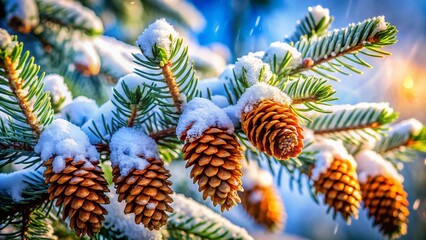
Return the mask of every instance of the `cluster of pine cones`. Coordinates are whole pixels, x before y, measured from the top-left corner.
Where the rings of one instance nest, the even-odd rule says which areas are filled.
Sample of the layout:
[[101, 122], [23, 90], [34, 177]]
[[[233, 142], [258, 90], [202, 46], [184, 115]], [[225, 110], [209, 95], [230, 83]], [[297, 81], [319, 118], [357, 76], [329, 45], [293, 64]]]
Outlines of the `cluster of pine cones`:
[[[210, 198], [215, 206], [220, 204], [222, 212], [241, 202], [249, 214], [259, 223], [272, 230], [281, 228], [284, 210], [277, 192], [270, 188], [260, 188], [247, 189], [243, 193], [241, 164], [242, 160], [241, 147], [235, 135], [226, 129], [218, 127], [210, 127], [197, 139], [188, 139], [184, 131], [179, 138], [186, 141], [182, 150], [187, 168], [191, 168], [191, 177], [198, 185], [204, 199]], [[335, 159], [328, 169], [313, 182], [317, 192], [323, 194], [325, 203], [333, 209], [335, 214], [339, 213], [347, 220], [358, 215], [361, 199], [376, 223], [386, 235], [396, 236], [405, 232], [408, 213], [406, 195], [400, 182], [381, 176], [371, 178], [360, 186], [357, 180], [355, 168], [345, 159]], [[75, 162], [71, 158], [66, 160], [66, 167], [61, 173], [54, 173], [52, 169], [52, 160], [45, 162], [46, 169], [44, 174], [49, 187], [50, 200], [56, 199], [56, 205], [63, 205], [63, 219], [70, 217], [70, 227], [74, 229], [78, 235], [93, 235], [100, 230], [106, 211], [100, 204], [108, 204], [109, 200], [105, 194], [108, 190], [106, 181], [99, 167], [87, 167], [81, 162]], [[121, 176], [118, 168], [113, 168], [113, 181], [120, 201], [126, 201], [125, 213], [135, 213], [135, 223], [141, 223], [150, 230], [159, 229], [167, 223], [168, 215], [173, 210], [170, 204], [173, 200], [170, 196], [172, 192], [169, 171], [165, 169], [163, 159], [148, 159], [148, 165], [142, 170], [133, 169], [127, 176]], [[264, 100], [253, 105], [252, 109], [241, 116], [241, 126], [249, 141], [261, 151], [280, 160], [285, 160], [300, 154], [303, 147], [303, 135], [296, 116], [288, 106], [269, 100]], [[250, 196], [259, 191], [263, 194], [264, 198], [255, 203], [249, 200]]]

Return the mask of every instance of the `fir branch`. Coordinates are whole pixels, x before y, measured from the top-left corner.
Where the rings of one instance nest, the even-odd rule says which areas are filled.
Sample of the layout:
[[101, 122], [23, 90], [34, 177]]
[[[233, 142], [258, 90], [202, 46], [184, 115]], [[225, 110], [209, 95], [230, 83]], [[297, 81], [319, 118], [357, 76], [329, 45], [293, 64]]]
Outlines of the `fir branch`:
[[[304, 60], [300, 66], [292, 70], [288, 75], [294, 75], [307, 70], [311, 70], [325, 77], [336, 80], [336, 78], [328, 75], [323, 71], [334, 72], [339, 72], [347, 75], [343, 68], [356, 73], [362, 73], [351, 64], [359, 65], [372, 68], [372, 67], [358, 56], [360, 54], [377, 57], [383, 57], [391, 54], [380, 49], [382, 47], [396, 43], [396, 35], [397, 31], [395, 27], [389, 24], [384, 22], [384, 17], [376, 17], [357, 24], [352, 24], [345, 28], [338, 30], [337, 29], [327, 35], [321, 37], [309, 39], [303, 38], [294, 45], [302, 54]], [[328, 63], [328, 67], [324, 66], [324, 63]]]
[[158, 141], [166, 137], [172, 136], [176, 134], [176, 127], [172, 127], [162, 130], [160, 130], [156, 132], [150, 134], [150, 137], [157, 141]]
[[347, 143], [351, 143], [357, 145], [368, 139], [373, 138], [378, 139], [385, 129], [384, 125], [389, 124], [397, 118], [397, 114], [385, 103], [373, 104], [361, 103], [353, 106], [347, 105], [335, 106], [327, 108], [331, 113], [327, 114], [323, 113], [313, 113], [311, 117], [312, 121], [307, 124], [307, 127], [313, 130], [315, 134], [321, 135], [335, 139], [340, 139]]
[[[334, 19], [334, 17], [326, 15], [322, 17], [322, 18], [319, 22], [315, 22], [315, 20], [312, 14], [312, 7], [310, 7], [309, 9], [308, 7], [308, 12], [305, 17], [296, 22], [298, 23], [297, 24], [295, 32], [289, 37], [288, 37], [284, 40], [287, 42], [296, 42], [300, 40], [302, 36], [304, 36], [309, 39], [310, 38], [314, 36], [321, 36], [325, 34], [331, 25]], [[319, 7], [321, 6], [316, 6]]]
[[182, 113], [182, 103], [179, 98], [180, 93], [175, 81], [175, 78], [171, 70], [171, 63], [170, 61], [159, 67], [162, 69], [162, 73], [166, 82], [173, 100], [173, 102], [177, 110], [177, 113], [180, 114]]
[[330, 101], [338, 100], [334, 96], [336, 92], [331, 84], [328, 84], [326, 79], [312, 77], [308, 78], [301, 76], [297, 80], [293, 81], [287, 80], [282, 88], [284, 92], [292, 98], [292, 105], [304, 104], [305, 108], [299, 108], [295, 106], [297, 112], [302, 111], [307, 111], [311, 110], [325, 113], [327, 111], [322, 109], [319, 105], [328, 105]]
[[39, 9], [41, 19], [50, 21], [58, 24], [66, 28], [79, 30], [83, 32], [88, 35], [98, 35], [102, 34], [103, 30], [103, 25], [101, 20], [95, 15], [93, 11], [83, 6], [77, 2], [72, 2], [61, 0], [36, 0], [37, 5]]
[[27, 122], [36, 138], [40, 137], [41, 131], [40, 126], [41, 124], [38, 118], [33, 111], [31, 105], [28, 101], [26, 94], [23, 90], [24, 80], [20, 78], [19, 74], [17, 72], [11, 57], [6, 56], [4, 59], [0, 59], [0, 67], [4, 70], [5, 78], [7, 78], [9, 83], [9, 87], [15, 96], [18, 104], [27, 121]]

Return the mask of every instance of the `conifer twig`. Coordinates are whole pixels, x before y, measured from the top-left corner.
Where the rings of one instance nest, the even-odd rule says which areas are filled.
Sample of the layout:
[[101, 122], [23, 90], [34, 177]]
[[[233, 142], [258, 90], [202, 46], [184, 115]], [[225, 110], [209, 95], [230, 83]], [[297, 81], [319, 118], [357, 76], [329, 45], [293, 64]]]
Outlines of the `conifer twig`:
[[171, 64], [171, 62], [167, 62], [167, 63], [162, 66], [161, 65], [162, 72], [166, 81], [168, 87], [171, 95], [178, 114], [181, 114], [182, 112], [182, 104], [179, 98], [180, 93], [179, 92], [178, 86], [176, 85], [175, 78], [170, 68]]
[[155, 133], [150, 134], [150, 137], [157, 141], [161, 139], [172, 135], [175, 134], [176, 130], [176, 128], [175, 127], [171, 127], [169, 128], [155, 132]]
[[355, 130], [369, 128], [376, 128], [380, 127], [381, 124], [377, 122], [373, 122], [368, 124], [356, 126], [338, 128], [330, 129], [319, 130], [315, 130], [314, 133], [319, 135], [324, 134], [334, 133], [338, 132]]
[[133, 127], [134, 123], [135, 120], [137, 116], [137, 112], [138, 110], [136, 105], [132, 105], [131, 109], [131, 113], [128, 119], [127, 123], [127, 127]]
[[25, 117], [28, 124], [32, 130], [33, 133], [36, 137], [38, 139], [41, 133], [40, 122], [39, 120], [32, 110], [32, 108], [26, 98], [24, 90], [22, 89], [23, 85], [23, 80], [19, 78], [19, 74], [16, 71], [11, 58], [7, 56], [4, 61], [0, 62], [1, 67], [3, 68], [7, 77], [9, 81], [9, 85], [12, 91], [16, 97], [18, 104], [22, 111]]

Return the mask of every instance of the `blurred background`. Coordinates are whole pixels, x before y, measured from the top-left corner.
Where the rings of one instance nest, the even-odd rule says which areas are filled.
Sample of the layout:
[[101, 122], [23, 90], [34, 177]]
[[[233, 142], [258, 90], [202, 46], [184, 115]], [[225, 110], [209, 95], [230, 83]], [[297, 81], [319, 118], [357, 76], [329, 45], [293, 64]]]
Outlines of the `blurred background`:
[[[425, 124], [426, 120], [426, 70], [426, 0], [393, 1], [389, 0], [292, 1], [286, 0], [102, 0], [79, 0], [83, 5], [93, 10], [102, 21], [104, 26], [104, 35], [113, 37], [126, 43], [126, 45], [99, 38], [93, 44], [102, 61], [118, 55], [108, 55], [107, 51], [122, 51], [127, 56], [119, 59], [122, 68], [115, 68], [116, 72], [111, 72], [109, 68], [101, 69], [96, 73], [90, 72], [78, 73], [79, 56], [73, 53], [69, 59], [61, 55], [54, 56], [63, 45], [55, 45], [55, 41], [49, 42], [50, 46], [44, 44], [37, 34], [19, 35], [19, 39], [25, 42], [25, 46], [32, 51], [44, 71], [48, 73], [60, 73], [64, 76], [74, 96], [87, 95], [96, 99], [99, 105], [104, 102], [118, 78], [133, 70], [131, 53], [137, 52], [135, 41], [144, 28], [157, 18], [163, 17], [173, 24], [188, 44], [190, 54], [200, 78], [215, 77], [221, 73], [226, 64], [234, 63], [237, 58], [250, 52], [265, 50], [271, 42], [281, 41], [295, 30], [296, 21], [305, 16], [308, 7], [320, 4], [330, 10], [330, 14], [335, 17], [332, 28], [340, 28], [367, 18], [382, 15], [399, 30], [397, 44], [387, 48], [393, 55], [384, 59], [367, 59], [374, 69], [363, 68], [363, 75], [337, 76], [343, 81], [334, 84], [340, 104], [351, 104], [361, 102], [389, 102], [394, 109], [400, 113], [400, 119], [416, 118]], [[373, 228], [364, 211], [360, 211], [360, 218], [349, 226], [339, 218], [333, 220], [332, 215], [326, 213], [326, 207], [313, 202], [305, 188], [299, 193], [297, 189], [289, 190], [289, 176], [283, 174], [280, 179], [275, 179], [280, 188], [286, 206], [287, 220], [284, 232], [273, 235], [267, 235], [262, 228], [256, 226], [239, 206], [223, 215], [235, 223], [244, 227], [258, 239], [382, 239], [377, 229]], [[403, 172], [405, 180], [404, 185], [409, 195], [411, 216], [407, 235], [401, 239], [426, 239], [426, 156], [422, 156], [405, 165]], [[184, 168], [178, 165], [171, 167], [174, 178], [187, 179]], [[177, 189], [187, 195], [198, 195], [197, 190], [193, 191], [183, 184]], [[0, 27], [4, 27], [6, 22], [0, 22]], [[4, 12], [0, 12], [1, 18], [5, 17]], [[41, 46], [35, 39], [41, 40]]]

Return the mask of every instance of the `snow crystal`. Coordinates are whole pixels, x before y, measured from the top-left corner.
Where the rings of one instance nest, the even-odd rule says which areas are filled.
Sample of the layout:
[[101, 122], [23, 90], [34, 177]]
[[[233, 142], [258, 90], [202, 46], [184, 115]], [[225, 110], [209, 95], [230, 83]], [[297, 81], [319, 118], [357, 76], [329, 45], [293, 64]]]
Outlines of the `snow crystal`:
[[[228, 220], [224, 218], [207, 207], [199, 203], [180, 194], [173, 194], [172, 197], [174, 201], [171, 205], [174, 210], [174, 214], [169, 217], [168, 223], [177, 226], [182, 225], [186, 228], [190, 228], [195, 227], [192, 231], [197, 231], [197, 225], [203, 222], [214, 223], [216, 228], [218, 229], [214, 236], [220, 236], [224, 239], [237, 239], [252, 240], [253, 238], [248, 234], [246, 230], [232, 223]], [[191, 219], [193, 221], [187, 221]]]
[[310, 7], [309, 6], [308, 10], [311, 14], [313, 18], [315, 25], [318, 25], [323, 18], [325, 17], [325, 21], [326, 23], [329, 21], [330, 17], [329, 9], [328, 8], [324, 8], [320, 5], [316, 5], [318, 6]]
[[78, 126], [82, 126], [84, 124], [91, 118], [96, 114], [99, 108], [95, 101], [84, 96], [80, 96], [72, 100], [72, 102], [64, 106], [62, 110], [61, 111], [61, 115], [60, 117]]
[[186, 131], [186, 140], [192, 141], [201, 136], [208, 128], [212, 127], [216, 127], [224, 129], [227, 129], [229, 133], [232, 133], [234, 129], [234, 125], [225, 112], [209, 100], [201, 98], [194, 98], [189, 102], [184, 105], [183, 112], [179, 119], [179, 121], [176, 130], [177, 137], [181, 139], [182, 133]]
[[151, 231], [146, 228], [141, 224], [136, 224], [134, 221], [134, 214], [124, 214], [125, 205], [124, 201], [120, 203], [113, 187], [111, 187], [110, 192], [107, 193], [107, 196], [111, 199], [110, 203], [104, 206], [109, 213], [105, 216], [105, 220], [104, 225], [107, 229], [116, 230], [120, 233], [115, 237], [119, 238], [123, 238], [125, 237], [130, 240], [137, 240], [141, 239], [152, 240], [159, 240], [163, 239], [162, 236], [161, 231]]
[[104, 139], [109, 140], [111, 136], [109, 135], [108, 131], [109, 130], [104, 127], [104, 122], [110, 127], [111, 127], [114, 114], [115, 110], [116, 112], [116, 108], [114, 105], [111, 101], [107, 101], [102, 105], [94, 116], [90, 119], [81, 127], [84, 132], [86, 133], [89, 138], [91, 143], [94, 144], [102, 142], [102, 139], [101, 139], [95, 134], [89, 129], [91, 129], [95, 130], [93, 125], [95, 125]]
[[354, 167], [358, 166], [357, 165], [353, 158], [347, 151], [343, 145], [344, 144], [340, 141], [322, 138], [317, 138], [313, 144], [306, 148], [306, 150], [311, 151], [318, 151], [314, 156], [316, 160], [314, 168], [312, 170], [312, 174], [311, 178], [316, 181], [320, 177], [321, 173], [324, 173], [329, 167], [334, 160], [335, 159], [343, 159], [348, 161]]
[[387, 25], [385, 19], [385, 17], [384, 16], [381, 16], [377, 17], [378, 21], [376, 27], [376, 29], [378, 32], [383, 31], [387, 29]]
[[93, 163], [97, 163], [99, 159], [99, 155], [95, 147], [91, 145], [87, 136], [80, 128], [63, 119], [58, 119], [53, 121], [50, 125], [46, 127], [40, 136], [38, 142], [34, 148], [35, 152], [40, 154], [40, 156], [43, 161], [47, 161], [52, 157], [54, 157], [53, 166], [53, 171], [57, 173], [61, 172], [65, 166], [65, 158], [72, 158], [76, 161], [80, 161], [82, 160], [87, 161], [87, 164]]
[[169, 23], [163, 18], [157, 20], [153, 23], [148, 26], [138, 38], [136, 43], [141, 49], [143, 54], [148, 58], [154, 59], [155, 57], [153, 51], [154, 46], [160, 47], [166, 50], [166, 54], [170, 54], [170, 48], [173, 39], [177, 38], [179, 35]]
[[72, 95], [64, 81], [63, 77], [57, 74], [48, 74], [43, 78], [44, 86], [44, 90], [45, 92], [49, 91], [50, 92], [51, 100], [54, 104], [58, 104], [62, 101], [63, 101], [61, 105], [62, 106], [66, 105], [72, 101]]
[[413, 118], [411, 118], [403, 121], [392, 126], [392, 127], [388, 134], [406, 134], [408, 133], [415, 136], [415, 135], [419, 134], [423, 127], [423, 124], [417, 120]]
[[263, 58], [263, 61], [269, 63], [271, 67], [272, 66], [274, 65], [274, 56], [276, 56], [276, 64], [279, 66], [289, 52], [290, 56], [291, 54], [291, 59], [286, 68], [293, 69], [299, 66], [302, 62], [301, 53], [295, 48], [286, 43], [277, 41], [270, 44], [269, 48], [267, 49], [265, 54]]
[[245, 91], [237, 102], [237, 106], [238, 110], [236, 112], [238, 118], [240, 118], [242, 113], [246, 113], [253, 109], [253, 105], [259, 102], [268, 99], [273, 101], [279, 103], [286, 105], [290, 105], [292, 101], [290, 97], [283, 92], [277, 88], [269, 85], [265, 83], [261, 82], [254, 85], [249, 88]]
[[391, 177], [399, 181], [403, 181], [403, 176], [399, 175], [397, 171], [391, 163], [383, 158], [380, 154], [370, 150], [365, 150], [358, 153], [355, 157], [356, 161], [358, 165], [357, 170], [359, 181], [361, 184], [367, 182], [369, 176], [373, 177], [376, 176], [383, 175], [381, 176]]
[[11, 37], [7, 31], [1, 28], [0, 29], [0, 49], [4, 49], [12, 42], [12, 38]]
[[[258, 82], [264, 82], [270, 80], [273, 75], [273, 74], [270, 69], [270, 66], [262, 61], [262, 60], [252, 55], [248, 55], [240, 58], [238, 60], [235, 65], [234, 69], [236, 77], [239, 78], [243, 77], [243, 70], [244, 68], [246, 74], [247, 80], [250, 85], [254, 85]], [[263, 74], [261, 77], [260, 75], [262, 71], [263, 69]]]
[[111, 162], [113, 167], [117, 166], [120, 170], [120, 174], [123, 176], [127, 176], [132, 169], [143, 170], [148, 164], [147, 158], [148, 159], [154, 158], [158, 159], [159, 158], [157, 146], [154, 140], [147, 135], [141, 131], [134, 128], [123, 127], [113, 134], [110, 143], [110, 152]]
[[243, 178], [242, 176], [243, 187], [246, 191], [252, 189], [257, 186], [264, 187], [271, 186], [273, 183], [273, 178], [270, 172], [262, 169], [258, 166], [255, 160], [251, 160], [248, 165], [247, 163], [243, 168]]
[[18, 203], [18, 202], [22, 201], [22, 192], [25, 188], [27, 185], [24, 181], [26, 180], [27, 176], [28, 176], [35, 170], [20, 170], [22, 171], [17, 171], [10, 173], [0, 173], [0, 192], [8, 194], [12, 199], [13, 201]]

